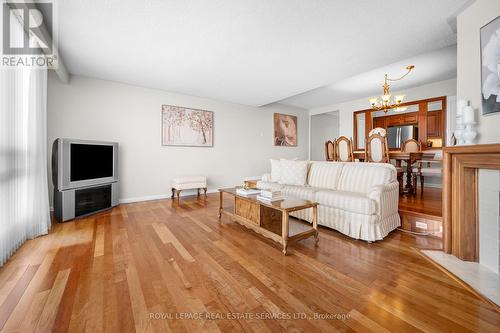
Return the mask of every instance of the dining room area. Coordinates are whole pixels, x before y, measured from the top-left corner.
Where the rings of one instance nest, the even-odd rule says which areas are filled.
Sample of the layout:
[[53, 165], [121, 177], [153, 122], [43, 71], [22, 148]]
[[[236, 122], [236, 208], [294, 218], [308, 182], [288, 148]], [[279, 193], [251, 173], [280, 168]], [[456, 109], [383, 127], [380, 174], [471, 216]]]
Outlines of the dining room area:
[[412, 234], [426, 236], [431, 241], [442, 239], [442, 149], [447, 143], [446, 133], [447, 105], [447, 97], [443, 96], [403, 103], [396, 108], [381, 110], [376, 110], [372, 108], [353, 112], [353, 129], [352, 136], [343, 135], [341, 130], [331, 131], [337, 134], [324, 141], [324, 160], [331, 161], [374, 163], [391, 163], [396, 167], [398, 181], [400, 185], [399, 211], [401, 219], [400, 231]]

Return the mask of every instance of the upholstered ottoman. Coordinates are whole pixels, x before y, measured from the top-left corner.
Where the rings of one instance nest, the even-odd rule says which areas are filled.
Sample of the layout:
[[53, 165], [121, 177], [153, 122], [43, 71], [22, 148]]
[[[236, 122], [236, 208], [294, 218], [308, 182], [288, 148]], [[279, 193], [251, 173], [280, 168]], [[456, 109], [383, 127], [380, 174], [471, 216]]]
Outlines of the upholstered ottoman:
[[172, 179], [172, 200], [176, 195], [178, 201], [182, 190], [197, 189], [197, 195], [200, 196], [200, 189], [203, 189], [205, 197], [207, 196], [207, 181], [205, 176], [188, 176], [184, 177], [179, 177]]

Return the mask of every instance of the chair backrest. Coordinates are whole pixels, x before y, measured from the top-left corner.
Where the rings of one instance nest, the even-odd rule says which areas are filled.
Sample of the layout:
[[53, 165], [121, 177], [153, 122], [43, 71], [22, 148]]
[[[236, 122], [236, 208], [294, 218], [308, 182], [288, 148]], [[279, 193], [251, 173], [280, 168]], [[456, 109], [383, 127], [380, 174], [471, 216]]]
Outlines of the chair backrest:
[[387, 141], [387, 137], [383, 136], [379, 134], [373, 134], [366, 139], [365, 152], [365, 161], [368, 162], [385, 163], [389, 163], [390, 161], [389, 157], [389, 153]]
[[344, 136], [340, 136], [340, 137], [336, 139], [335, 143], [336, 157], [336, 161], [347, 162], [352, 162], [354, 161], [352, 148], [352, 141], [348, 138]]
[[421, 151], [421, 143], [417, 140], [413, 139], [409, 139], [404, 142], [401, 149], [402, 152], [417, 152]]
[[329, 140], [325, 142], [325, 151], [326, 161], [335, 161], [336, 157], [335, 150], [335, 142], [330, 140]]
[[378, 134], [384, 137], [388, 136], [387, 135], [387, 132], [385, 128], [377, 127], [375, 128], [374, 128], [369, 132], [368, 136], [372, 136], [374, 134]]

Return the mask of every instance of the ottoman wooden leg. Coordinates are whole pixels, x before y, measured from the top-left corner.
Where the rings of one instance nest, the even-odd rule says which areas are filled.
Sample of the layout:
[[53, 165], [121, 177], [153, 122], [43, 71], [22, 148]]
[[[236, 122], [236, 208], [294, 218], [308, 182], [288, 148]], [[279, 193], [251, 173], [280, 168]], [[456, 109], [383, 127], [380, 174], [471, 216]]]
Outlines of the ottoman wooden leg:
[[201, 189], [197, 188], [197, 197], [201, 196], [200, 195], [200, 190]]
[[175, 189], [173, 188], [171, 189], [172, 191], [171, 199], [174, 199], [175, 195]]
[[204, 195], [206, 199], [207, 197], [207, 187], [206, 187], [202, 189], [204, 190]]

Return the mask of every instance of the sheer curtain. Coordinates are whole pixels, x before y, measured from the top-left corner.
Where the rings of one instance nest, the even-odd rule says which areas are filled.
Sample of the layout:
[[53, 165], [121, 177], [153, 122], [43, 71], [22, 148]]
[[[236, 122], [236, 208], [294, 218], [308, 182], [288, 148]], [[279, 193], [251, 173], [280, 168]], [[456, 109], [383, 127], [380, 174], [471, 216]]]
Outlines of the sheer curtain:
[[[47, 156], [47, 124], [46, 107], [47, 85], [47, 70], [43, 68], [16, 67], [0, 69], [0, 266], [4, 264], [9, 258], [26, 240], [48, 233], [51, 224], [48, 195]], [[23, 33], [21, 29], [17, 37]]]

